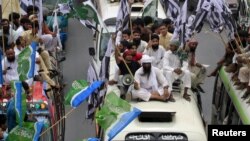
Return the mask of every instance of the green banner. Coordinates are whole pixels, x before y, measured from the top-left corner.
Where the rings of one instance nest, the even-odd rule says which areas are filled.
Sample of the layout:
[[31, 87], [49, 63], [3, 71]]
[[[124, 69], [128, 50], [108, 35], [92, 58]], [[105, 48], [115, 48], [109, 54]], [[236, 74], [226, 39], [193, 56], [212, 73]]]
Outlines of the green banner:
[[11, 131], [8, 136], [7, 141], [33, 141], [33, 136], [35, 132], [34, 129], [34, 123], [32, 122], [25, 122], [22, 127], [18, 126], [17, 126], [13, 129]]
[[131, 108], [131, 106], [127, 101], [123, 100], [117, 96], [114, 92], [112, 92], [108, 94], [107, 93], [104, 104], [100, 111], [98, 111], [96, 115], [96, 119], [98, 123], [102, 128], [106, 130], [108, 128], [117, 120], [118, 115], [123, 114], [121, 113], [129, 112]]
[[71, 100], [74, 99], [79, 92], [88, 87], [88, 82], [85, 80], [75, 80], [72, 84], [72, 86], [68, 93], [66, 95], [65, 100], [65, 104], [69, 105], [71, 104]]

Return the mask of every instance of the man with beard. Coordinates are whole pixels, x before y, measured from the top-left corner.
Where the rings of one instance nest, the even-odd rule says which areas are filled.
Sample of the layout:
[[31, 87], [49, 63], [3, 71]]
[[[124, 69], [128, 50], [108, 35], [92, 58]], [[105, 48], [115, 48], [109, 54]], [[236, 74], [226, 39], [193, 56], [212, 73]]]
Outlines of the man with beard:
[[20, 25], [17, 29], [16, 32], [18, 37], [25, 31], [29, 30], [31, 27], [31, 21], [27, 18], [24, 17], [20, 19]]
[[183, 81], [184, 88], [184, 92], [183, 97], [188, 101], [190, 101], [191, 100], [188, 93], [187, 93], [189, 88], [191, 88], [191, 75], [189, 70], [188, 69], [188, 63], [184, 61], [182, 66], [181, 61], [178, 55], [177, 56], [177, 51], [180, 45], [180, 42], [177, 40], [173, 40], [171, 41], [170, 42], [170, 50], [167, 51], [164, 56], [163, 63], [163, 72], [169, 84], [170, 90], [172, 90], [172, 85], [175, 80], [180, 79]]
[[165, 50], [160, 44], [159, 46], [159, 36], [157, 34], [153, 34], [150, 41], [149, 41], [148, 45], [143, 54], [147, 55], [153, 58], [152, 65], [152, 66], [156, 67], [160, 69], [162, 68], [162, 64], [161, 63], [164, 56]]
[[168, 90], [168, 84], [166, 80], [161, 72], [158, 68], [152, 66], [152, 59], [151, 57], [147, 55], [143, 55], [142, 60], [141, 58], [142, 66], [142, 67], [136, 71], [134, 78], [134, 87], [132, 90], [132, 97], [134, 98], [138, 98], [144, 101], [155, 100], [163, 101], [167, 101], [169, 99], [170, 95]]
[[3, 35], [7, 37], [8, 38], [8, 42], [7, 44], [11, 46], [12, 47], [13, 47], [16, 39], [17, 39], [17, 35], [16, 31], [11, 28], [10, 27], [9, 20], [5, 19], [2, 19], [1, 23], [3, 27]]
[[146, 28], [145, 28], [143, 20], [140, 18], [138, 18], [132, 21], [132, 29], [134, 30], [138, 28], [140, 29], [141, 33], [141, 39], [147, 42], [150, 40], [150, 36], [152, 33], [152, 31], [150, 29]]
[[146, 41], [141, 40], [141, 32], [139, 28], [137, 30], [136, 28], [133, 32], [133, 42], [137, 47], [137, 52], [142, 53], [143, 53], [148, 44], [147, 43]]
[[17, 30], [18, 26], [19, 28], [20, 23], [19, 18], [20, 20], [20, 14], [15, 12], [13, 12], [9, 14], [9, 21], [11, 25], [13, 30]]
[[6, 57], [2, 60], [2, 64], [3, 74], [4, 81], [6, 84], [10, 84], [10, 81], [15, 80], [19, 80], [19, 76], [17, 70], [18, 65], [17, 60], [17, 56], [16, 58], [15, 53], [13, 49], [11, 48], [10, 48], [6, 50]]
[[191, 84], [192, 90], [196, 91], [199, 90], [199, 91], [204, 93], [204, 91], [201, 87], [200, 85], [204, 80], [206, 77], [206, 73], [207, 71], [205, 67], [199, 63], [197, 61], [195, 57], [196, 57], [196, 49], [198, 45], [198, 41], [194, 39], [192, 39], [187, 43], [188, 51], [188, 63], [189, 63], [188, 67], [191, 73]]

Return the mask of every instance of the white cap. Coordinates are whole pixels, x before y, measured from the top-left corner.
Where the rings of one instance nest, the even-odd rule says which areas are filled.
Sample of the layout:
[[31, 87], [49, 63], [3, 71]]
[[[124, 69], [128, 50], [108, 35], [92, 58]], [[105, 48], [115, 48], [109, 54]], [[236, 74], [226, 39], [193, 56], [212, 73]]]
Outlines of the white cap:
[[152, 57], [151, 57], [147, 55], [143, 55], [141, 61], [141, 63], [152, 63]]

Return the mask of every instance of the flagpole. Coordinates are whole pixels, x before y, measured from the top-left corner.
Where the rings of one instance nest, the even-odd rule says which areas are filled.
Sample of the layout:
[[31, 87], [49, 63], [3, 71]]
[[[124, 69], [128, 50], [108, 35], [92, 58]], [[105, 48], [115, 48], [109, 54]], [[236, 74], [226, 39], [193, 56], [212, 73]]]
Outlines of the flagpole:
[[[122, 61], [124, 62], [125, 66], [127, 69], [132, 78], [134, 79], [133, 73], [131, 71], [123, 57], [121, 57]], [[115, 49], [118, 53], [119, 54], [120, 54], [120, 50], [117, 49], [119, 48], [115, 45], [114, 41], [115, 37], [112, 41], [113, 45], [115, 48]]]
[[237, 38], [239, 38], [240, 46], [239, 43], [236, 41], [237, 46], [240, 50], [241, 54], [243, 50], [243, 52], [245, 51], [242, 49], [243, 47], [243, 45], [240, 39], [240, 37], [237, 30], [236, 31]]
[[68, 112], [61, 118], [55, 123], [48, 128], [40, 134], [40, 137], [51, 129], [62, 121], [62, 120], [67, 118], [67, 116], [71, 114], [76, 108], [73, 108]]
[[[3, 64], [2, 64], [4, 67], [3, 69], [6, 70], [6, 68], [5, 68], [5, 38], [4, 39], [5, 35], [4, 35], [3, 25], [2, 25], [2, 47], [3, 49], [2, 50], [3, 51]], [[4, 12], [4, 9], [1, 9], [2, 14]], [[4, 74], [2, 74], [3, 75], [3, 79], [4, 79]], [[1, 15], [1, 20], [2, 20], [2, 15]], [[2, 6], [2, 3], [1, 3], [1, 6]], [[0, 58], [1, 60], [2, 58]], [[9, 3], [9, 0], [8, 3]], [[2, 2], [2, 1], [1, 1]], [[5, 8], [6, 8], [6, 7]], [[1, 24], [2, 24], [2, 23]]]
[[[223, 43], [225, 48], [227, 47], [227, 45], [224, 39], [223, 39], [223, 37], [221, 36], [221, 33], [219, 33], [220, 38]], [[233, 49], [234, 50], [234, 49]], [[235, 52], [235, 51], [234, 52]]]
[[132, 22], [131, 14], [132, 8], [132, 3], [128, 6], [130, 6], [130, 11], [129, 15], [130, 23], [130, 30], [132, 37], [133, 35]]

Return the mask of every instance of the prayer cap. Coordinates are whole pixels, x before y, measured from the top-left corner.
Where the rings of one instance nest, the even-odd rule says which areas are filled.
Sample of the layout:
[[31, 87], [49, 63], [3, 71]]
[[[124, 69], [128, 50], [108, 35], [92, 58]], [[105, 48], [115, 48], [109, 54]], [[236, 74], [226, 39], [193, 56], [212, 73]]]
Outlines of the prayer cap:
[[171, 40], [170, 43], [170, 45], [173, 45], [179, 47], [180, 45], [180, 41], [178, 40]]
[[151, 57], [147, 55], [143, 55], [141, 61], [141, 63], [152, 63], [152, 58]]

